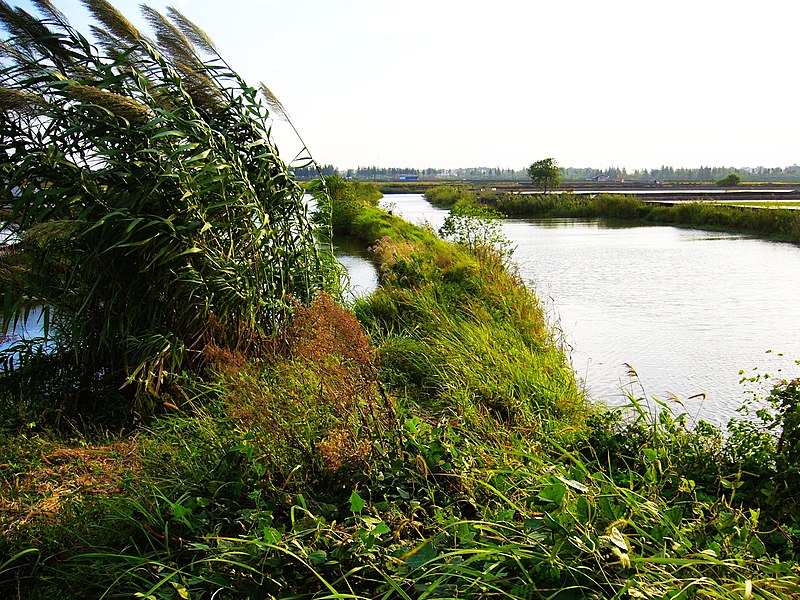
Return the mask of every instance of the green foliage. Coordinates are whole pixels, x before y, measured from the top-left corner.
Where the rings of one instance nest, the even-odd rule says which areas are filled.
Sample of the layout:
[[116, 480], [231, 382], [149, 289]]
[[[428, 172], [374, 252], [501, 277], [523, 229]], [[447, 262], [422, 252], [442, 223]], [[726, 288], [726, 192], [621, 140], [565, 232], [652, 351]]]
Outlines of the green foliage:
[[765, 209], [728, 206], [716, 204], [686, 202], [667, 207], [659, 206], [651, 206], [645, 216], [647, 220], [662, 223], [694, 226], [716, 230], [750, 233], [776, 239], [800, 243], [800, 211], [777, 208]]
[[717, 185], [725, 187], [731, 187], [739, 185], [741, 182], [741, 177], [735, 173], [731, 173], [716, 182]]
[[472, 192], [462, 187], [458, 187], [449, 185], [438, 185], [425, 191], [424, 195], [433, 205], [448, 208], [458, 204], [474, 205], [476, 202], [476, 195]]
[[[742, 481], [744, 492], [771, 505], [775, 509], [790, 513], [798, 508], [797, 496], [800, 477], [800, 383], [797, 379], [772, 381], [767, 374], [757, 374], [741, 380], [752, 385], [766, 381], [771, 383], [769, 394], [763, 399], [756, 393], [751, 392], [752, 397], [738, 410], [744, 417], [732, 419], [728, 426], [730, 434], [726, 449], [728, 461], [737, 466], [744, 474]], [[795, 516], [795, 525], [800, 529], [800, 517]]]
[[[628, 485], [637, 481], [648, 481], [655, 486], [659, 497], [676, 506], [688, 503], [712, 504], [721, 498], [732, 507], [757, 513], [764, 535], [761, 542], [769, 552], [788, 560], [796, 560], [800, 549], [800, 505], [797, 501], [799, 474], [796, 456], [787, 453], [786, 449], [797, 446], [797, 381], [775, 383], [766, 399], [755, 395], [739, 409], [743, 417], [730, 420], [726, 435], [703, 421], [691, 426], [686, 413], [674, 416], [670, 406], [655, 399], [629, 397], [631, 404], [625, 411], [614, 410], [598, 413], [590, 418], [591, 432], [581, 453], [610, 467], [609, 472], [618, 485]], [[742, 381], [757, 382], [763, 377], [757, 376]]]
[[346, 181], [336, 175], [326, 177], [325, 181], [330, 197], [333, 230], [338, 233], [348, 233], [352, 222], [361, 212], [365, 206], [377, 206], [382, 194], [374, 184], [355, 181]]
[[435, 186], [425, 191], [425, 197], [434, 205], [451, 208], [438, 233], [442, 238], [456, 243], [475, 253], [496, 252], [507, 259], [513, 252], [510, 242], [503, 234], [500, 221], [501, 213], [480, 203], [478, 195], [464, 188], [453, 186]]
[[[60, 445], [20, 435], [0, 439], [0, 593], [12, 597], [271, 598], [436, 599], [465, 598], [709, 598], [792, 599], [800, 587], [796, 476], [779, 472], [796, 459], [798, 388], [796, 381], [775, 385], [763, 431], [785, 432], [747, 448], [747, 437], [732, 433], [728, 441], [716, 429], [667, 412], [665, 404], [632, 397], [629, 411], [595, 411], [583, 401], [566, 358], [556, 344], [536, 298], [492, 255], [477, 256], [374, 208], [365, 206], [352, 224], [362, 237], [382, 233], [375, 249], [383, 288], [356, 306], [375, 345], [370, 345], [352, 315], [323, 297], [298, 313], [279, 343], [259, 359], [213, 348], [214, 379], [182, 381], [188, 399], [124, 442], [61, 441]], [[736, 460], [748, 455], [747, 472]]]
[[[730, 425], [727, 438], [711, 426], [672, 413], [663, 402], [631, 396], [627, 411], [589, 407], [537, 299], [504, 263], [501, 253], [481, 250], [495, 242], [488, 216], [472, 196], [448, 192], [454, 215], [445, 231], [463, 243], [454, 245], [378, 209], [375, 189], [329, 179], [332, 203], [317, 214], [333, 214], [338, 226], [370, 245], [380, 270], [381, 288], [355, 305], [370, 341], [353, 315], [322, 294], [312, 302], [279, 305], [269, 324], [230, 329], [232, 316], [213, 313], [195, 359], [209, 367], [202, 377], [187, 369], [161, 407], [162, 414], [130, 435], [64, 438], [36, 435], [37, 405], [17, 406], [25, 432], [0, 432], [0, 596], [34, 598], [350, 598], [354, 599], [545, 598], [759, 598], [773, 600], [795, 597], [800, 586], [800, 511], [797, 484], [800, 479], [800, 385], [796, 379], [772, 386], [766, 405]], [[33, 276], [28, 264], [69, 257], [74, 246], [116, 219], [79, 199], [80, 213], [20, 231], [27, 253], [4, 257], [4, 282]], [[634, 218], [649, 210], [635, 198], [545, 196], [500, 198], [511, 209]], [[91, 2], [117, 34], [134, 34], [103, 2]], [[106, 189], [124, 196], [104, 165], [85, 166], [84, 181], [105, 172]], [[727, 215], [688, 205], [671, 214], [687, 218]], [[42, 354], [30, 362], [52, 377], [54, 358]], [[292, 188], [284, 207], [294, 207], [294, 185], [277, 174], [271, 184]], [[203, 111], [201, 91], [193, 90], [185, 110]], [[181, 208], [161, 199], [176, 215], [169, 221], [177, 231], [183, 227]], [[249, 213], [231, 200], [224, 209], [246, 221]], [[88, 226], [77, 217], [100, 211], [102, 223]], [[204, 49], [208, 41], [191, 27], [186, 33]], [[164, 136], [146, 143], [161, 157]], [[10, 379], [21, 392], [34, 377]], [[200, 214], [213, 214], [212, 208], [192, 199]], [[226, 198], [212, 185], [208, 195], [220, 203]], [[260, 222], [241, 226], [268, 235]], [[191, 260], [212, 252], [199, 244]], [[47, 1], [36, 3], [58, 21]], [[59, 360], [72, 360], [66, 344]], [[189, 26], [172, 12], [173, 24]], [[174, 256], [164, 268], [183, 264]], [[175, 191], [169, 177], [160, 187]], [[49, 252], [37, 258], [37, 243]]]
[[[485, 432], [500, 423], [527, 431], [557, 431], [564, 422], [578, 421], [583, 402], [574, 376], [554, 338], [538, 301], [504, 265], [502, 254], [485, 246], [480, 236], [474, 238], [476, 253], [465, 246], [453, 247], [426, 230], [406, 226], [391, 230], [372, 247], [379, 265], [382, 287], [354, 308], [381, 352], [381, 370], [389, 390], [407, 397], [424, 411], [455, 415]], [[480, 224], [475, 231], [463, 228], [455, 233], [465, 235], [484, 232]], [[469, 210], [470, 215], [479, 213], [467, 206], [457, 204], [456, 211]]]
[[542, 194], [538, 195], [506, 194], [492, 199], [489, 205], [505, 215], [513, 216], [560, 217], [573, 218], [607, 218], [630, 219], [641, 218], [646, 211], [646, 206], [640, 199], [630, 196], [605, 194], [594, 196], [567, 194]]
[[778, 208], [764, 209], [722, 205], [717, 203], [681, 202], [668, 206], [646, 203], [639, 198], [627, 195], [602, 194], [595, 196], [588, 196], [568, 194], [544, 194], [538, 195], [505, 194], [498, 196], [482, 196], [479, 201], [505, 215], [514, 216], [576, 218], [603, 218], [635, 220], [682, 225], [718, 230], [757, 234], [770, 238], [800, 243], [800, 211]]
[[475, 253], [498, 252], [504, 257], [510, 256], [513, 251], [510, 240], [502, 233], [502, 224], [499, 219], [501, 215], [497, 212], [478, 205], [460, 203], [453, 206], [438, 232], [442, 238], [463, 246]]
[[534, 186], [546, 193], [550, 190], [557, 188], [560, 184], [561, 180], [561, 173], [556, 161], [554, 158], [546, 158], [535, 162], [530, 165], [527, 170], [528, 177], [530, 178]]
[[590, 433], [581, 452], [584, 456], [608, 465], [610, 473], [618, 485], [628, 485], [634, 482], [646, 482], [658, 490], [658, 495], [667, 501], [678, 502], [697, 497], [707, 499], [716, 497], [719, 493], [721, 479], [726, 475], [723, 457], [723, 438], [721, 432], [714, 427], [702, 421], [692, 428], [685, 413], [675, 416], [670, 406], [654, 398], [636, 398], [629, 394], [630, 404], [622, 409], [602, 409], [592, 416]]
[[[156, 31], [155, 42], [139, 32], [105, 0], [86, 1], [97, 23], [92, 29], [100, 47], [93, 46], [47, 1], [37, 2], [44, 16], [40, 19], [1, 3], [0, 20], [10, 36], [3, 42], [4, 59], [0, 71], [0, 181], [2, 185], [3, 225], [19, 239], [12, 255], [3, 259], [2, 282], [4, 331], [33, 305], [42, 305], [49, 318], [50, 353], [36, 360], [51, 364], [47, 377], [58, 382], [62, 408], [75, 408], [117, 395], [121, 385], [127, 397], [138, 390], [152, 392], [183, 371], [201, 368], [208, 343], [230, 348], [256, 347], [263, 336], [271, 336], [292, 311], [292, 300], [307, 301], [333, 281], [318, 250], [303, 198], [304, 192], [279, 157], [270, 136], [269, 106], [280, 116], [283, 108], [265, 87], [251, 88], [222, 60], [205, 33], [172, 8], [166, 17], [145, 6], [144, 15]], [[24, 387], [9, 370], [13, 354], [6, 353], [5, 390]], [[50, 395], [49, 384], [41, 381], [31, 395]], [[16, 360], [33, 364], [23, 352]]]
[[800, 476], [800, 380], [795, 380], [782, 382], [773, 388], [769, 399], [776, 408], [781, 426], [781, 432], [778, 443], [777, 451], [780, 471], [784, 473], [788, 479], [792, 478], [796, 482]]
[[[151, 594], [165, 584], [164, 598], [181, 597], [170, 580], [198, 595], [225, 589], [241, 598], [269, 590], [278, 596], [280, 589], [301, 590], [310, 583], [297, 569], [304, 560], [282, 545], [305, 537], [312, 512], [335, 519], [340, 504], [344, 521], [344, 503], [354, 484], [388, 451], [397, 452], [398, 431], [394, 406], [378, 389], [376, 355], [353, 315], [323, 295], [306, 307], [298, 307], [293, 321], [269, 356], [258, 360], [220, 349], [210, 349], [215, 376], [209, 380], [192, 379], [181, 382], [188, 398], [134, 437], [114, 445], [71, 441], [58, 444], [0, 438], [3, 460], [0, 470], [0, 556], [16, 556], [0, 573], [0, 596], [13, 589], [25, 597], [98, 597], [108, 592]], [[37, 558], [56, 554], [65, 559], [50, 564]], [[16, 546], [35, 547], [35, 556], [16, 552]], [[313, 499], [303, 510], [304, 494]], [[381, 534], [381, 528], [371, 527], [373, 537]], [[324, 554], [323, 544], [312, 551]]]
[[[672, 457], [668, 444], [688, 432], [671, 434], [643, 423], [652, 434], [627, 472], [545, 440], [533, 443], [505, 437], [490, 442], [454, 419], [403, 418], [398, 422], [403, 448], [376, 451], [369, 472], [345, 475], [324, 483], [273, 480], [256, 443], [233, 428], [223, 413], [200, 414], [161, 422], [141, 440], [142, 469], [128, 483], [128, 496], [115, 498], [84, 537], [90, 548], [61, 547], [58, 562], [14, 552], [0, 577], [0, 589], [34, 598], [68, 594], [72, 597], [127, 596], [166, 598], [207, 598], [215, 595], [233, 598], [455, 598], [490, 597], [520, 599], [553, 597], [740, 598], [748, 596], [775, 600], [793, 597], [800, 583], [793, 561], [774, 548], [777, 531], [760, 510], [739, 506], [723, 495], [704, 499]], [[673, 480], [683, 481], [678, 502], [663, 494]]]

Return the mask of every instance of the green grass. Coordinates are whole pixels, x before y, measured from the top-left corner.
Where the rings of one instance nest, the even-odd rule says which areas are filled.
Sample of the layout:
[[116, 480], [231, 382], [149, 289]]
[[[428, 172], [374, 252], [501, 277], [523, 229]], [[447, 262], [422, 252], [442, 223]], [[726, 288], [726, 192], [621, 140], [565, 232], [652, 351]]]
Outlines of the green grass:
[[457, 203], [472, 205], [476, 204], [477, 196], [467, 186], [451, 185], [441, 185], [429, 188], [425, 192], [425, 196], [430, 202], [436, 206], [447, 208], [453, 207]]
[[[796, 384], [777, 388], [771, 415], [742, 423], [727, 436], [705, 424], [690, 428], [685, 415], [674, 417], [631, 396], [628, 413], [588, 406], [537, 300], [492, 251], [457, 246], [364, 203], [347, 229], [372, 247], [382, 280], [380, 290], [356, 304], [355, 315], [324, 297], [296, 311], [296, 320], [257, 353], [209, 349], [209, 373], [182, 379], [177, 397], [157, 419], [126, 434], [63, 434], [29, 422], [20, 429], [5, 429], [0, 440], [0, 594], [10, 598], [426, 598], [710, 598], [789, 599], [800, 591], [800, 510], [798, 506], [800, 395]], [[769, 429], [777, 418], [786, 433], [778, 439]]]
[[[556, 431], [564, 418], [570, 424], [582, 411], [583, 402], [575, 378], [545, 319], [539, 302], [520, 281], [504, 269], [499, 255], [492, 253], [476, 255], [442, 242], [431, 232], [412, 226], [410, 238], [402, 234], [411, 226], [396, 217], [397, 231], [379, 230], [383, 235], [373, 248], [380, 265], [381, 287], [373, 295], [357, 304], [354, 310], [381, 351], [381, 364], [388, 386], [419, 401], [422, 408], [440, 415], [446, 411], [479, 424], [487, 413], [514, 428]], [[385, 213], [371, 208], [362, 215], [359, 227], [372, 233], [385, 224]]]
[[407, 181], [397, 181], [385, 182], [375, 182], [375, 184], [383, 194], [398, 193], [425, 193], [426, 190], [441, 185], [441, 182], [431, 181], [419, 181], [415, 182]]
[[698, 227], [714, 230], [744, 233], [781, 241], [788, 241], [796, 244], [800, 243], [800, 213], [795, 210], [780, 208], [765, 210], [756, 210], [751, 208], [702, 203], [681, 203], [669, 207], [659, 206], [651, 207], [645, 214], [646, 221]]

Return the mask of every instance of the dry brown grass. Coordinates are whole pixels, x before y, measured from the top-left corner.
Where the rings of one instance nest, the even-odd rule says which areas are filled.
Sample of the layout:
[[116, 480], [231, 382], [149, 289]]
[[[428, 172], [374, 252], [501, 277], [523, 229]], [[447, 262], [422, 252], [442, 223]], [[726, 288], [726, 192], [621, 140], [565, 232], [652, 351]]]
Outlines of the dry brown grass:
[[283, 332], [281, 343], [274, 345], [271, 356], [262, 360], [249, 359], [241, 354], [211, 349], [209, 359], [214, 363], [224, 389], [226, 410], [240, 430], [252, 433], [258, 441], [261, 451], [281, 469], [278, 461], [297, 461], [333, 472], [345, 467], [367, 468], [373, 440], [380, 439], [391, 427], [393, 407], [381, 393], [378, 378], [378, 355], [352, 312], [338, 305], [326, 294], [321, 294], [308, 305], [296, 305], [291, 325]]
[[350, 376], [354, 376], [366, 383], [374, 383], [377, 373], [377, 353], [372, 346], [361, 325], [352, 312], [335, 303], [329, 295], [322, 293], [309, 306], [297, 306], [294, 319], [286, 334], [289, 349], [291, 357], [314, 362], [324, 362], [332, 356], [341, 359]]
[[350, 432], [345, 430], [335, 430], [330, 432], [320, 441], [316, 444], [316, 448], [322, 461], [324, 469], [329, 472], [334, 472], [348, 466], [358, 469], [362, 469], [367, 466], [371, 451], [371, 443], [367, 440], [356, 440]]
[[68, 503], [99, 495], [108, 496], [123, 493], [125, 480], [142, 470], [135, 439], [106, 445], [73, 447], [62, 445], [44, 447], [38, 456], [31, 456], [15, 469], [9, 464], [2, 465], [4, 473], [0, 485], [0, 536], [12, 535], [35, 520], [57, 522]]

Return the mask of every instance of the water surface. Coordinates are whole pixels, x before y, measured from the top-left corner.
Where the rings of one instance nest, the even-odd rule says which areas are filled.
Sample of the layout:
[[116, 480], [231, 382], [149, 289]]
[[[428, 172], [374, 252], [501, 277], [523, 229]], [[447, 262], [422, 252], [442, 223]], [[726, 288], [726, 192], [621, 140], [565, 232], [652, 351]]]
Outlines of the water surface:
[[[740, 371], [752, 374], [755, 367], [774, 376], [792, 377], [799, 375], [794, 360], [800, 358], [800, 247], [755, 239], [738, 235], [662, 226], [615, 225], [604, 220], [506, 220], [503, 230], [516, 246], [514, 258], [524, 279], [547, 305], [551, 322], [560, 327], [571, 350], [573, 366], [593, 397], [612, 403], [624, 403], [624, 389], [665, 399], [674, 394], [685, 406], [690, 415], [724, 425], [745, 398]], [[395, 213], [416, 223], [428, 221], [437, 229], [448, 212], [431, 206], [420, 194], [388, 195], [384, 202], [395, 204]], [[629, 388], [628, 363], [639, 374], [636, 384]]]
[[378, 286], [378, 274], [374, 263], [368, 253], [360, 242], [346, 238], [335, 237], [334, 242], [334, 253], [338, 261], [346, 269], [345, 280], [345, 291], [344, 298], [346, 303], [350, 304], [357, 298], [367, 295]]

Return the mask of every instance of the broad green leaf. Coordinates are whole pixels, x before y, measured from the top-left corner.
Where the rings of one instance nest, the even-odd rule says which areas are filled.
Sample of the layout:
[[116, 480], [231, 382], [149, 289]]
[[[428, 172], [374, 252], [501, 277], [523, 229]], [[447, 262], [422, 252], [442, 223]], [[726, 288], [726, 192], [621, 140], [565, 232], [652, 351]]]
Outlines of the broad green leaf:
[[366, 505], [366, 501], [362, 499], [360, 495], [355, 490], [351, 493], [350, 500], [350, 508], [351, 512], [356, 513], [360, 513]]

